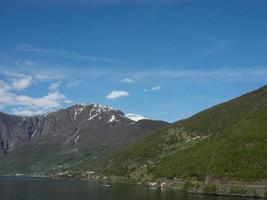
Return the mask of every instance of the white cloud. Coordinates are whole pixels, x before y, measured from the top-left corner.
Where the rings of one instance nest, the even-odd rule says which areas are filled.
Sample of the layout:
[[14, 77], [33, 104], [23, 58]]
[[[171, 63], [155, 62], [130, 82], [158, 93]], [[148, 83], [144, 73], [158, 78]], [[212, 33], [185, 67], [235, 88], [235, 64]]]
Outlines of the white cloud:
[[61, 83], [51, 83], [49, 87], [50, 92], [51, 91], [55, 91], [59, 88], [60, 84]]
[[50, 92], [47, 95], [39, 97], [34, 97], [22, 94], [19, 94], [16, 92], [25, 89], [30, 85], [33, 80], [31, 76], [27, 76], [22, 74], [9, 74], [11, 78], [8, 83], [4, 81], [0, 80], [0, 107], [12, 106], [12, 110], [14, 114], [29, 115], [42, 113], [51, 111], [65, 104], [68, 100], [64, 95], [57, 90], [59, 85], [58, 83], [52, 83], [48, 88]]
[[0, 104], [6, 105], [19, 106], [30, 106], [36, 108], [49, 110], [55, 108], [59, 107], [61, 104], [62, 103], [61, 100], [65, 100], [66, 98], [64, 95], [57, 91], [48, 93], [48, 94], [42, 97], [33, 97], [25, 95], [17, 95], [13, 93], [9, 92], [1, 92], [0, 90]]
[[132, 113], [128, 113], [130, 114], [125, 114], [126, 117], [134, 121], [139, 121], [140, 120], [147, 119], [143, 116], [138, 114]]
[[1, 80], [0, 81], [0, 105], [6, 104], [7, 103], [11, 100], [13, 95], [9, 92], [10, 88], [10, 86], [5, 82]]
[[0, 80], [0, 93], [3, 92], [4, 92], [10, 89], [10, 86], [6, 83], [4, 81]]
[[67, 85], [67, 87], [74, 87], [78, 85], [83, 81], [81, 80], [74, 80], [76, 81], [69, 82]]
[[9, 72], [6, 71], [2, 74], [5, 74], [8, 78], [11, 83], [10, 84], [10, 89], [13, 88], [11, 89], [18, 90], [23, 90], [27, 88], [32, 84], [33, 80], [32, 76], [19, 73]]
[[159, 90], [163, 87], [159, 86], [153, 86], [151, 89], [151, 91], [154, 91]]
[[162, 89], [162, 87], [160, 86], [154, 86], [149, 89], [145, 89], [142, 91], [146, 92], [157, 91]]
[[135, 83], [135, 81], [134, 80], [129, 78], [126, 78], [121, 81], [123, 83]]
[[130, 93], [126, 91], [114, 90], [110, 92], [106, 97], [106, 98], [110, 100], [119, 98], [124, 97], [126, 97], [130, 95]]
[[31, 85], [32, 81], [32, 77], [31, 76], [27, 76], [27, 77], [19, 79], [13, 79], [12, 86], [14, 89], [18, 90], [22, 90], [27, 88]]
[[13, 101], [16, 106], [16, 104], [18, 105], [31, 106], [39, 108], [48, 108], [46, 109], [56, 108], [60, 106], [60, 100], [66, 99], [65, 98], [65, 96], [59, 92], [57, 91], [53, 92], [48, 93], [46, 96], [45, 96], [37, 98], [29, 97], [31, 96], [22, 95], [14, 96]]
[[0, 104], [13, 106], [12, 110], [14, 114], [27, 116], [25, 115], [34, 115], [41, 114], [47, 112], [49, 112], [60, 107], [67, 100], [65, 96], [59, 92], [57, 91], [55, 92], [51, 92], [44, 96], [40, 97], [33, 97], [25, 95], [18, 95], [10, 93], [2, 94], [0, 94], [0, 98], [1, 98]]
[[[34, 115], [52, 111], [72, 102], [64, 96], [59, 90], [60, 82], [53, 82], [51, 81], [63, 79], [62, 74], [63, 73], [59, 73], [60, 78], [54, 70], [50, 71], [37, 68], [35, 64], [29, 61], [16, 63], [17, 68], [10, 68], [0, 66], [0, 74], [6, 76], [5, 81], [0, 79], [0, 108], [9, 108], [14, 114], [27, 115]], [[49, 91], [45, 94], [40, 96], [34, 96], [24, 93], [24, 90], [30, 87], [33, 83], [39, 86], [43, 82], [49, 82], [50, 84], [46, 91]], [[23, 71], [23, 73], [20, 72]]]

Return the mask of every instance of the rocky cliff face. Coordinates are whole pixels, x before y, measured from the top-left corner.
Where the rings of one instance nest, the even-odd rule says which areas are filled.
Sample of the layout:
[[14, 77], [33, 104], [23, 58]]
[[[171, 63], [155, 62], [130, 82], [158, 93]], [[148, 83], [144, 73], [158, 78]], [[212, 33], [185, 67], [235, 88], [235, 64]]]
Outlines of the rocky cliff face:
[[17, 148], [29, 142], [36, 127], [38, 122], [38, 117], [24, 117], [8, 115], [0, 112], [0, 152], [4, 153], [4, 154]]
[[141, 120], [136, 122], [126, 117], [123, 112], [109, 107], [97, 104], [80, 104], [46, 114], [29, 117], [14, 116], [0, 113], [0, 152], [4, 154], [16, 150], [23, 146], [28, 144], [49, 146], [53, 145], [63, 150], [83, 151], [81, 150], [99, 151], [113, 149], [124, 144], [126, 144], [150, 131], [161, 127], [167, 124], [167, 122], [146, 120]]

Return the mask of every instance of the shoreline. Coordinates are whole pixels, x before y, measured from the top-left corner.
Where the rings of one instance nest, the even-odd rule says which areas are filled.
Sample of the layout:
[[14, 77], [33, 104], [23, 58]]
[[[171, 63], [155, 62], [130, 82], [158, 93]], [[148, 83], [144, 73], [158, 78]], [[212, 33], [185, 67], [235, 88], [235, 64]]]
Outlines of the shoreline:
[[[45, 178], [57, 180], [73, 180], [91, 182], [102, 184], [114, 183], [125, 184], [141, 185], [152, 188], [170, 189], [183, 191], [189, 194], [194, 194], [209, 195], [233, 197], [243, 197], [263, 199], [267, 199], [267, 184], [260, 184], [259, 182], [255, 182], [250, 184], [247, 182], [234, 181], [232, 182], [222, 184], [217, 182], [212, 182], [208, 183], [197, 181], [194, 179], [189, 181], [181, 180], [169, 180], [150, 182], [136, 182], [127, 180], [123, 177], [124, 181], [120, 180], [112, 180], [112, 177], [108, 177], [104, 179], [102, 178], [95, 180], [91, 178], [74, 177], [60, 176], [34, 175], [22, 174], [17, 174], [13, 175], [9, 174], [10, 175], [0, 175], [0, 178]], [[237, 182], [239, 184], [233, 184]]]
[[215, 195], [215, 196], [242, 197], [267, 199], [267, 181], [253, 182], [232, 181], [234, 180], [229, 181], [225, 181], [225, 183], [221, 183], [216, 180], [212, 182], [197, 181], [195, 178], [188, 180], [176, 179], [178, 180], [169, 180], [165, 179], [157, 180], [153, 182], [146, 181], [140, 182], [136, 182], [124, 179], [124, 181], [116, 180], [110, 180], [111, 183], [139, 184], [153, 188], [168, 188], [176, 190], [180, 190], [186, 192], [190, 194]]

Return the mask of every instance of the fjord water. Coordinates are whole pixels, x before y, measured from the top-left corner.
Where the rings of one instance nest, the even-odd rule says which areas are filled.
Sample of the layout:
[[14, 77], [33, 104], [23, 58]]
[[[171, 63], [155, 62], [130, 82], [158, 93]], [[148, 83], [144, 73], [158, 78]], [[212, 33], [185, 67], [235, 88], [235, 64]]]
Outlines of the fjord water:
[[0, 199], [3, 200], [200, 200], [242, 200], [246, 198], [230, 197], [222, 197], [188, 194], [181, 191], [169, 189], [151, 188], [139, 185], [119, 184], [114, 184], [108, 185], [83, 181], [69, 180], [58, 180], [46, 178], [11, 177], [0, 177]]

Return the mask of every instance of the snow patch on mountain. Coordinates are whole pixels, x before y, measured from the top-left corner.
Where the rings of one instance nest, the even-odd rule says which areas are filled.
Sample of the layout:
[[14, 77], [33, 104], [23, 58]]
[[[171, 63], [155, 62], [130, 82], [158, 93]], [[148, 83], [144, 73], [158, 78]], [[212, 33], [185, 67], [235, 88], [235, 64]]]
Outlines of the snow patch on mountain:
[[79, 140], [80, 136], [78, 135], [74, 141], [75, 143]]
[[108, 122], [112, 122], [116, 120], [116, 118], [113, 114], [111, 118]]
[[89, 121], [93, 119], [99, 115], [99, 113], [92, 115], [92, 112], [90, 110], [88, 121]]
[[132, 120], [137, 122], [137, 121], [145, 119], [147, 119], [143, 116], [138, 114], [132, 113], [128, 113], [130, 114], [125, 114], [126, 117]]
[[74, 108], [74, 120], [76, 120], [78, 115], [84, 110], [84, 107], [77, 107], [79, 108]]
[[94, 103], [78, 103], [80, 104], [76, 104], [76, 106], [86, 107], [90, 107], [91, 105], [94, 109], [98, 109], [100, 112], [100, 110], [102, 111], [106, 111], [117, 110], [111, 107], [100, 104]]

